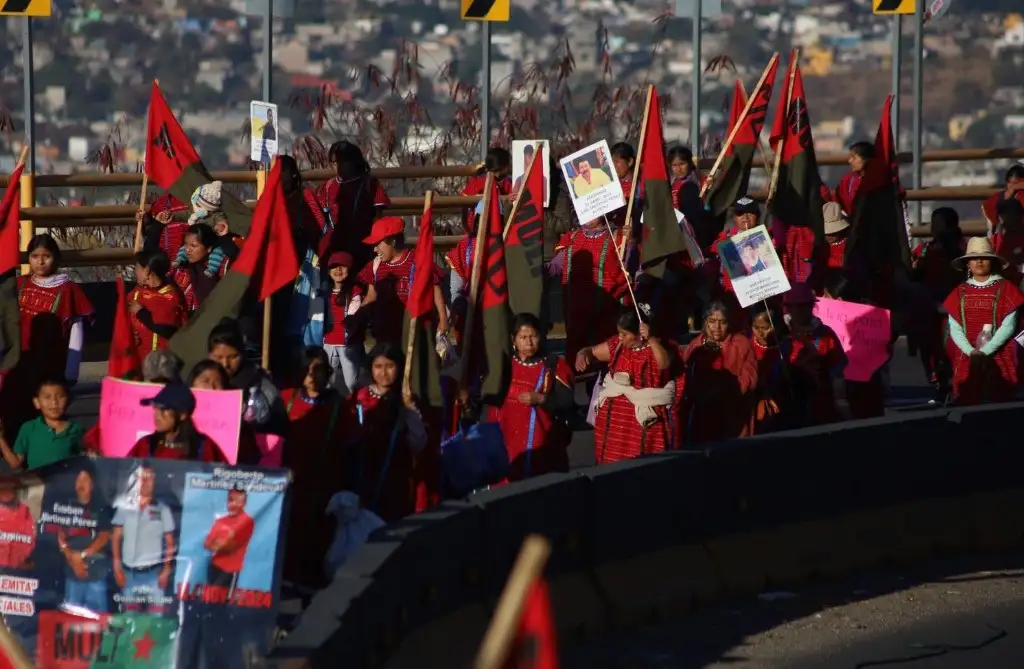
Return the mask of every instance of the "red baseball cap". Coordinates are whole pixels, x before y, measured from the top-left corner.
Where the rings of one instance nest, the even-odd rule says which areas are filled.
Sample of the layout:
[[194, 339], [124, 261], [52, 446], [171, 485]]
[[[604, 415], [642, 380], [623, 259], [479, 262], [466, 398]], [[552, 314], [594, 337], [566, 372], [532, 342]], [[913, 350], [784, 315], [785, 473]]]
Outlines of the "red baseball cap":
[[352, 268], [353, 258], [350, 253], [343, 251], [336, 251], [331, 253], [328, 260], [327, 265], [329, 269], [334, 267], [341, 266]]
[[372, 228], [369, 236], [363, 239], [363, 243], [371, 246], [375, 246], [385, 239], [404, 233], [405, 223], [403, 219], [393, 216], [386, 216], [375, 221]]

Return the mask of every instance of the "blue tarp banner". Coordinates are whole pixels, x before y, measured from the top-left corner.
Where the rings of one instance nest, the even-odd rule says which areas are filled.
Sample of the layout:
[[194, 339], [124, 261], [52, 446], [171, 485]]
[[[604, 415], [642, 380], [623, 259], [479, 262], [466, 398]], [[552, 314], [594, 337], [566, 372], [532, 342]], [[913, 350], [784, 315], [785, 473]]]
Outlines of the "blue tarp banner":
[[0, 480], [0, 616], [40, 669], [142, 669], [157, 668], [240, 669], [267, 651], [276, 623], [289, 485], [288, 471], [177, 461], [78, 457]]

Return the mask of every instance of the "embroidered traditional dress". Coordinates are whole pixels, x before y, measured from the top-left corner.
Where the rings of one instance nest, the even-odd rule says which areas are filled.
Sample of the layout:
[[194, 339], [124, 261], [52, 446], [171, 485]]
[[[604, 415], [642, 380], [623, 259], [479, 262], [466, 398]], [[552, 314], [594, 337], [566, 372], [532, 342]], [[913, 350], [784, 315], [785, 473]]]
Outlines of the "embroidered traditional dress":
[[210, 264], [210, 257], [197, 264], [191, 264], [172, 270], [172, 278], [181, 290], [184, 297], [186, 309], [190, 313], [197, 311], [226, 272], [229, 264], [226, 258], [220, 263], [215, 273]]
[[347, 467], [351, 481], [347, 487], [360, 495], [362, 507], [374, 512], [388, 523], [416, 512], [417, 484], [415, 474], [416, 455], [423, 449], [426, 439], [423, 423], [416, 414], [405, 408], [397, 398], [386, 398], [378, 393], [373, 386], [360, 388], [356, 393], [354, 407], [357, 426], [354, 432], [356, 436], [349, 444], [346, 459], [351, 461], [351, 466]]
[[[414, 276], [415, 271], [414, 254], [406, 250], [396, 259], [388, 263], [375, 258], [357, 274], [356, 281], [363, 286], [375, 286], [376, 300], [368, 306], [372, 323], [372, 331], [376, 341], [401, 344], [404, 321], [405, 305]], [[438, 285], [442, 275], [441, 270], [432, 262], [429, 268], [433, 275], [433, 285]]]
[[752, 430], [757, 398], [758, 363], [749, 340], [741, 334], [730, 334], [719, 346], [708, 342], [703, 334], [695, 338], [687, 347], [684, 354], [686, 365], [685, 390], [679, 418], [684, 422], [685, 443], [687, 447], [749, 435]]
[[[167, 443], [163, 435], [151, 434], [140, 438], [125, 457], [148, 459], [188, 460], [188, 453], [185, 448]], [[218, 444], [211, 437], [201, 434], [198, 435], [199, 443], [199, 461], [211, 463], [227, 463]]]
[[[635, 407], [628, 397], [621, 395], [605, 399], [595, 414], [594, 439], [596, 464], [605, 464], [672, 449], [674, 427], [671, 423], [670, 405], [653, 407], [656, 418], [653, 423], [645, 426], [638, 421]], [[669, 382], [669, 370], [659, 369], [652, 348], [646, 344], [637, 348], [628, 348], [621, 345], [620, 338], [616, 335], [606, 342], [611, 355], [605, 383], [609, 383], [607, 377], [622, 373], [628, 375], [629, 385], [636, 389], [662, 388]]]
[[[832, 383], [832, 378], [839, 378], [848, 361], [837, 336], [833, 330], [815, 317], [812, 321], [810, 332], [792, 335], [781, 341], [780, 350], [786, 362], [794, 398], [792, 409], [787, 411], [787, 419], [789, 427], [806, 427], [836, 422], [840, 420]], [[814, 376], [809, 376], [810, 372], [796, 363], [807, 356], [813, 356], [817, 364], [813, 369]]]
[[372, 249], [361, 242], [370, 234], [374, 221], [379, 211], [390, 206], [391, 202], [384, 188], [376, 178], [367, 174], [353, 179], [343, 180], [339, 177], [331, 178], [323, 184], [317, 193], [317, 200], [322, 209], [327, 208], [333, 228], [329, 241], [326, 246], [326, 251], [345, 250], [354, 256], [354, 266], [358, 267], [370, 261], [373, 255]]
[[780, 408], [787, 405], [784, 394], [789, 391], [784, 381], [782, 358], [778, 345], [764, 346], [752, 337], [751, 342], [758, 368], [757, 403], [754, 419], [753, 434], [762, 434], [777, 430]]
[[[998, 210], [1000, 205], [1007, 200], [1005, 188], [993, 194], [985, 200], [982, 206], [982, 211], [990, 229], [990, 236], [995, 248], [996, 242], [995, 236], [998, 231]], [[1024, 206], [1024, 190], [1018, 190], [1015, 194], [1016, 199]]]
[[[630, 174], [618, 180], [621, 188], [626, 205], [607, 215], [613, 229], [625, 226], [626, 220], [626, 212], [628, 208], [630, 198], [634, 190], [631, 172]], [[636, 198], [632, 211], [632, 223], [634, 227], [634, 238], [639, 239], [639, 233], [640, 227], [639, 222], [640, 216], [643, 210], [642, 203], [644, 196], [644, 189], [642, 181], [635, 192]]]
[[817, 260], [816, 255], [817, 244], [814, 231], [809, 226], [795, 226], [791, 225], [786, 227], [784, 247], [781, 257], [787, 276], [791, 284], [802, 283], [812, 283], [815, 279]]
[[631, 305], [626, 275], [616, 255], [616, 245], [622, 243], [624, 233], [619, 229], [611, 237], [605, 226], [591, 229], [578, 228], [562, 236], [555, 250], [565, 250], [565, 260], [562, 267], [562, 280], [566, 336], [566, 359], [573, 360], [580, 349], [606, 341], [617, 333], [616, 324], [623, 306]]
[[[953, 392], [958, 404], [965, 405], [1012, 400], [1018, 381], [1012, 337], [1015, 333], [1016, 312], [1024, 303], [1024, 295], [1010, 282], [998, 275], [994, 275], [982, 284], [971, 279], [957, 287], [947, 298], [943, 305], [949, 316], [950, 337], [947, 342], [947, 351], [953, 367]], [[983, 351], [986, 355], [973, 361], [970, 354], [984, 325], [991, 325], [994, 333], [990, 351]]]
[[834, 193], [834, 200], [838, 201], [848, 218], [852, 219], [854, 215], [854, 205], [856, 193], [862, 180], [862, 175], [851, 171], [845, 174], [841, 179]]
[[77, 364], [74, 370], [67, 370], [68, 349], [77, 346], [77, 351], [81, 351], [82, 321], [94, 315], [94, 309], [81, 287], [62, 273], [41, 279], [34, 276], [21, 276], [17, 278], [22, 350], [38, 353], [39, 364], [45, 366], [45, 370], [55, 374], [69, 373], [69, 377], [77, 378]]
[[[139, 303], [148, 314], [147, 320], [160, 331], [160, 326], [169, 326], [176, 329], [186, 325], [188, 317], [183, 295], [174, 284], [167, 284], [158, 289], [147, 286], [139, 286], [131, 294], [130, 299]], [[140, 320], [141, 312], [131, 316], [132, 333], [139, 360], [143, 361], [150, 352], [167, 347], [169, 335], [156, 332], [148, 325]]]
[[557, 385], [570, 393], [573, 386], [573, 374], [564, 358], [558, 357], [547, 359], [538, 357], [525, 362], [517, 356], [512, 356], [511, 381], [505, 401], [496, 412], [496, 417], [501, 427], [511, 465], [508, 480], [513, 481], [547, 473], [568, 471], [568, 459], [567, 448], [572, 437], [568, 426], [558, 421], [546, 404], [538, 406], [523, 404], [517, 400], [521, 393], [537, 392], [547, 395], [555, 391]]
[[329, 391], [311, 399], [302, 389], [289, 389], [282, 392], [282, 399], [287, 409], [290, 425], [284, 448], [282, 465], [293, 472], [292, 487], [293, 493], [285, 558], [285, 579], [315, 587], [324, 584], [324, 559], [333, 539], [336, 526], [336, 521], [325, 513], [329, 501], [334, 494], [343, 490], [345, 482], [344, 457], [345, 436], [354, 430], [351, 409], [338, 394]]

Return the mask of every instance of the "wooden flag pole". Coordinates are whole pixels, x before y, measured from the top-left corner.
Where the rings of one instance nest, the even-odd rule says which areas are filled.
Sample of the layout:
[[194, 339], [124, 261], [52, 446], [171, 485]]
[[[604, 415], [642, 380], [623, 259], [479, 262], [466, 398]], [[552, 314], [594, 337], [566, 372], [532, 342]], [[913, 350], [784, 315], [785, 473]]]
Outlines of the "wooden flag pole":
[[[774, 164], [771, 176], [767, 199], [767, 203], [773, 202], [777, 189], [783, 151], [785, 144], [785, 132], [780, 139], [776, 150]], [[797, 68], [799, 51], [793, 51], [788, 79], [786, 95], [785, 114], [786, 114], [785, 123], [788, 124], [789, 118], [790, 106], [792, 102], [792, 95]]]
[[29, 148], [27, 145], [22, 147], [15, 169], [19, 168], [24, 166], [27, 161], [27, 159], [29, 152]]
[[748, 99], [740, 118], [732, 129], [715, 162], [700, 192], [702, 200], [714, 182], [721, 164], [730, 149], [739, 130], [745, 122], [754, 101], [757, 97], [769, 73], [776, 63], [780, 55], [776, 51], [773, 55]]
[[648, 85], [647, 94], [635, 164], [634, 163], [630, 195], [627, 205], [625, 221], [623, 228], [624, 233], [622, 244], [616, 248], [620, 263], [624, 257], [625, 249], [632, 235], [632, 212], [639, 188], [640, 169], [643, 158], [644, 148], [651, 105], [655, 89], [653, 85]]
[[4, 654], [8, 664], [14, 669], [34, 669], [35, 666], [18, 641], [10, 631], [5, 624], [0, 623], [0, 651]]
[[[261, 358], [261, 363], [264, 370], [270, 372], [270, 346], [272, 319], [272, 300], [269, 298], [263, 301], [263, 316]], [[268, 172], [265, 167], [261, 167], [257, 172], [257, 183], [256, 187], [257, 195], [257, 201], [263, 194], [265, 189]]]
[[[764, 168], [766, 173], [771, 171], [771, 166], [768, 157], [769, 150], [765, 146], [762, 138], [759, 133], [757, 140], [758, 139], [757, 149], [762, 158]], [[747, 99], [745, 90], [742, 81], [737, 80], [737, 82], [745, 100]]]
[[483, 258], [490, 212], [491, 195], [494, 179], [494, 173], [487, 172], [482, 208], [483, 212], [477, 225], [475, 244], [473, 251], [474, 255], [470, 280], [470, 290], [461, 350], [461, 386], [465, 387], [468, 381], [469, 367], [469, 357], [475, 324], [475, 317], [478, 306], [480, 291], [480, 280]]
[[[144, 156], [143, 161], [143, 178], [140, 196], [139, 207], [138, 212], [144, 212], [146, 206], [148, 183], [148, 172], [146, 168]], [[139, 220], [137, 221], [136, 232], [134, 242], [134, 251], [137, 253], [142, 249], [143, 216], [139, 216]], [[159, 79], [154, 79], [154, 84], [159, 88]]]
[[501, 595], [490, 625], [485, 635], [473, 665], [475, 669], [502, 669], [516, 639], [519, 621], [531, 588], [542, 576], [551, 550], [549, 541], [538, 535], [529, 535], [525, 540]]
[[[403, 397], [408, 397], [412, 395], [411, 384], [411, 376], [415, 347], [417, 320], [417, 316], [410, 316], [410, 324], [406, 346], [406, 354], [402, 388]], [[423, 212], [424, 216], [431, 210], [434, 191], [428, 190], [425, 195], [424, 207]]]
[[[540, 157], [536, 154], [530, 166], [523, 175], [523, 185], [516, 194], [508, 217], [507, 217], [503, 231], [503, 240], [507, 240], [508, 233], [520, 206], [523, 191], [528, 183], [533, 170], [537, 165], [538, 159], [543, 156], [543, 151], [540, 151]], [[543, 169], [542, 164], [540, 169]]]

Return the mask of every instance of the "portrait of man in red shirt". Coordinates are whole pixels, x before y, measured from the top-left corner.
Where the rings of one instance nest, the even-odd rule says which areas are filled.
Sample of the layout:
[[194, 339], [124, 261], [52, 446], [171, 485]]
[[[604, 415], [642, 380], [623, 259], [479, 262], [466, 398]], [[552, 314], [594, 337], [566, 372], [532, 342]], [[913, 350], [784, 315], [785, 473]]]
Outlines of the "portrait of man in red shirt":
[[0, 568], [19, 569], [26, 568], [36, 544], [36, 522], [30, 509], [18, 496], [15, 481], [5, 481], [0, 486]]
[[247, 493], [243, 488], [237, 487], [227, 492], [227, 513], [215, 520], [204, 542], [205, 549], [211, 553], [207, 574], [208, 585], [226, 587], [231, 593], [237, 585], [239, 576], [243, 568], [248, 547], [254, 531], [254, 519], [246, 513]]

